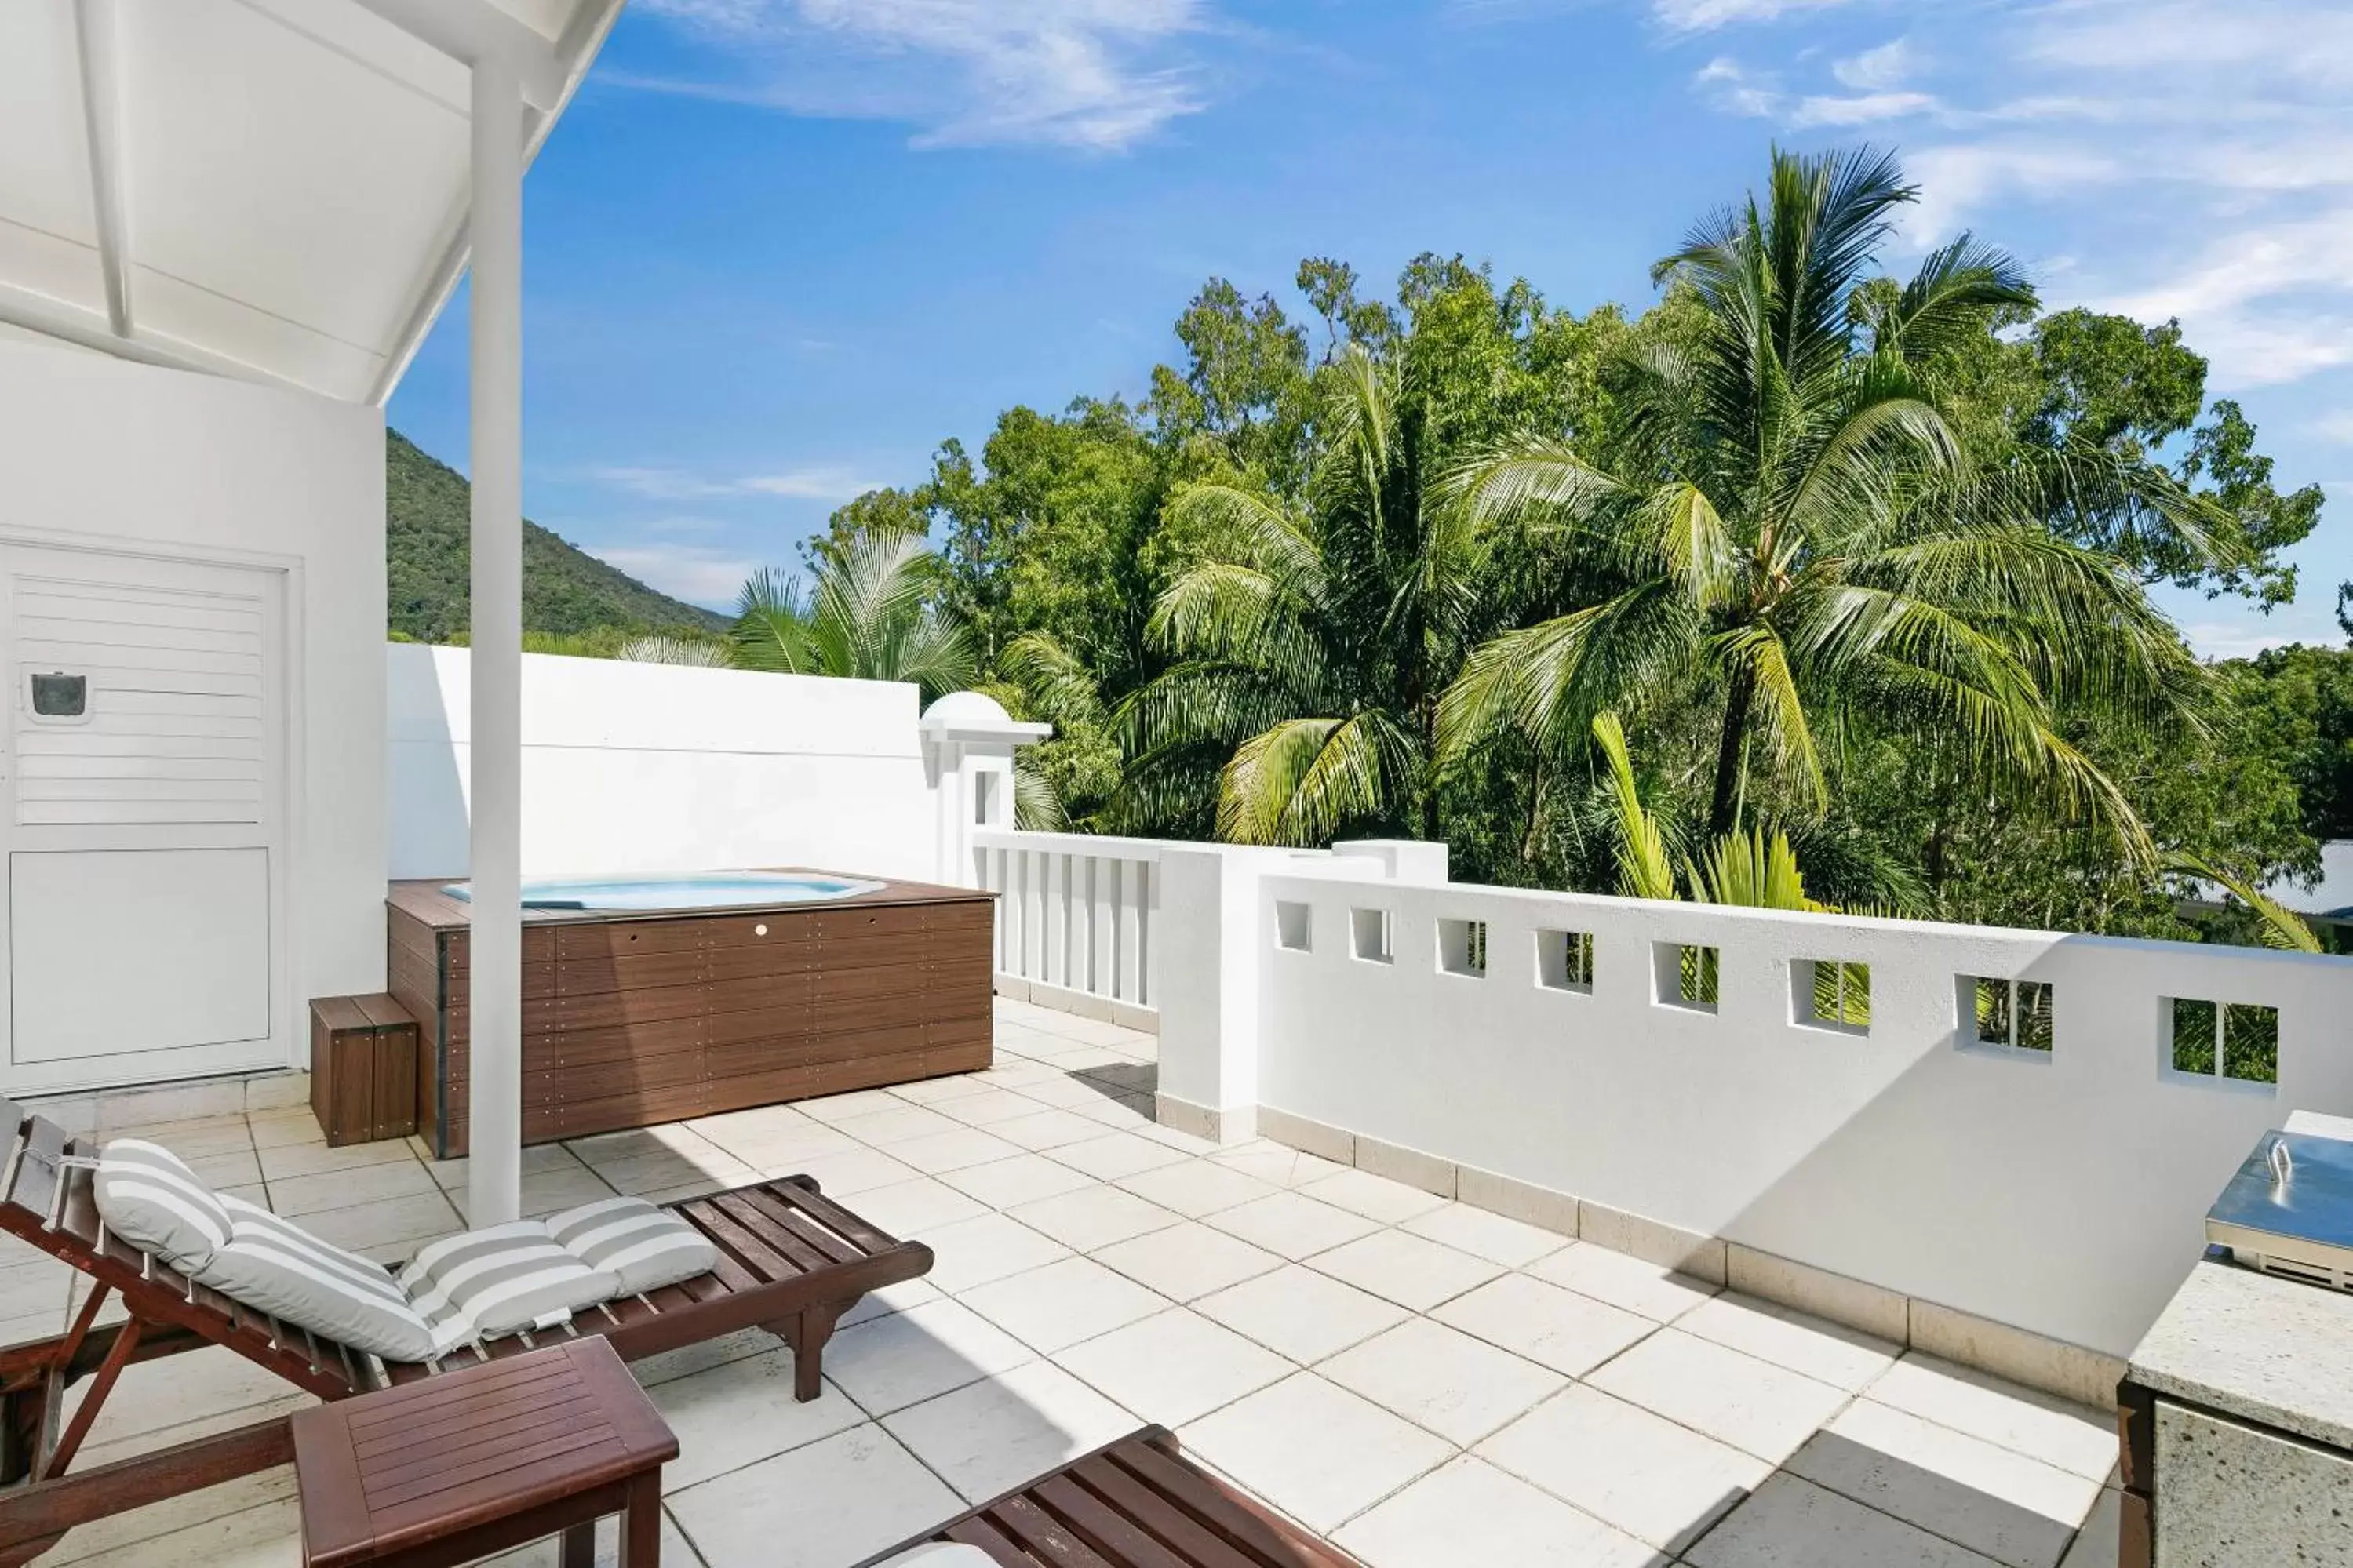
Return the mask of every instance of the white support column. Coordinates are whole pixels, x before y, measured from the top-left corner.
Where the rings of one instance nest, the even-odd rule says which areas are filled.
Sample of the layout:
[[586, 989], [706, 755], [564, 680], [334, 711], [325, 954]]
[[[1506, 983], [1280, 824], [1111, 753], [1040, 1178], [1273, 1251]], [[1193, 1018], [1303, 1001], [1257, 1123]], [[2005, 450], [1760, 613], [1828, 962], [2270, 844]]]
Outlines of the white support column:
[[469, 1221], [478, 1227], [515, 1219], [520, 1204], [522, 948], [521, 881], [521, 340], [522, 95], [514, 65], [492, 55], [476, 60], [471, 72], [471, 391], [470, 1075]]
[[1151, 941], [1157, 946], [1158, 982], [1148, 1000], [1159, 1008], [1159, 1073], [1155, 1116], [1160, 1123], [1220, 1142], [1244, 1142], [1256, 1134], [1262, 948], [1259, 884], [1264, 869], [1286, 866], [1282, 854], [1229, 845], [1166, 845], [1152, 874], [1159, 882]]

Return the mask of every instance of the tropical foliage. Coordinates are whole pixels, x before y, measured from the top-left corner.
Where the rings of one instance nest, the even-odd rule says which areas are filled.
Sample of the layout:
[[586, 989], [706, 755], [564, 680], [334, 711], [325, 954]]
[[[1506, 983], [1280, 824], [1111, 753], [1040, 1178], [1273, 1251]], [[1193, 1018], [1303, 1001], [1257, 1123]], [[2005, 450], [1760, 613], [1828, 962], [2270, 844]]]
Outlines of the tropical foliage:
[[[1657, 272], [1689, 291], [1697, 322], [1683, 342], [1654, 346], [1620, 363], [1624, 423], [1613, 440], [1525, 436], [1467, 462], [1451, 482], [1472, 527], [1541, 530], [1550, 549], [1590, 563], [1594, 602], [1496, 637], [1474, 652], [1440, 706], [1440, 747], [1457, 754], [1511, 727], [1554, 752], [1579, 744], [1597, 711], [1662, 691], [1715, 710], [1706, 822], [1712, 838], [1737, 826], [1753, 761], [1761, 758], [1784, 809], [1814, 816], [1829, 804], [1825, 731], [1861, 723], [1947, 755], [1957, 786], [2044, 797], [2065, 815], [2094, 816], [2138, 851], [2145, 836], [2122, 792], [2059, 731], [2054, 693], [2152, 718], [2187, 710], [2198, 675], [2178, 636], [2118, 559], [2052, 532], [2032, 503], [2056, 474], [2036, 463], [2006, 472], [1972, 462], [1928, 373], [1938, 349], [2034, 300], [2013, 262], [1964, 236], [1932, 254], [1902, 289], [1868, 301], [1856, 297], [1899, 205], [1913, 197], [1891, 159], [1865, 154], [1810, 159], [1776, 155], [1768, 205], [1730, 211], [1703, 226]], [[2129, 495], [2194, 549], [2207, 548], [2195, 505], [2160, 468], [2095, 451], [2066, 454], [2063, 478], [2076, 489]]]
[[[806, 586], [766, 574], [748, 584], [725, 652], [738, 665], [978, 685], [1057, 735], [1024, 756], [1023, 821], [1089, 829], [1304, 845], [1357, 834], [1443, 837], [1462, 878], [1798, 909], [1831, 907], [2056, 928], [2256, 941], [2294, 937], [2259, 901], [2283, 879], [2315, 876], [2321, 837], [2353, 836], [2353, 652], [2304, 647], [2202, 666], [2147, 594], [2159, 584], [2269, 607], [2295, 595], [2290, 551], [2319, 521], [2319, 489], [2282, 490], [2243, 408], [2206, 397], [2206, 365], [2177, 325], [2044, 304], [1995, 246], [1961, 236], [1897, 276], [1886, 270], [1890, 223], [1915, 195], [1893, 160], [1866, 151], [1815, 159], [1775, 154], [1758, 194], [1704, 220], [1658, 265], [1653, 305], [1571, 311], [1461, 258], [1419, 257], [1383, 300], [1341, 261], [1309, 259], [1293, 279], [1303, 311], [1213, 278], [1176, 321], [1176, 353], [1140, 401], [1084, 395], [1056, 413], [1011, 408], [976, 449], [946, 441], [922, 482], [859, 498], [808, 550]], [[1869, 1008], [1867, 978], [1817, 976], [1826, 1017]]]
[[819, 561], [809, 586], [765, 568], [744, 584], [731, 637], [733, 663], [746, 669], [909, 682], [919, 686], [924, 703], [969, 684], [976, 672], [970, 640], [963, 625], [935, 602], [941, 583], [938, 562], [917, 534], [892, 531], [864, 533]]
[[1360, 825], [1407, 821], [1433, 835], [1437, 827], [1430, 773], [1438, 690], [1460, 663], [1474, 603], [1478, 554], [1462, 513], [1430, 494], [1427, 426], [1405, 417], [1395, 371], [1353, 342], [1324, 368], [1319, 391], [1320, 424], [1328, 433], [1301, 503], [1291, 505], [1230, 481], [1183, 488], [1167, 506], [1170, 525], [1203, 538], [1200, 553], [1160, 592], [1146, 628], [1149, 646], [1171, 662], [1124, 704], [1123, 735], [1132, 752], [1130, 795], [1142, 808], [1200, 809], [1183, 791], [1217, 765], [1214, 818], [1219, 837], [1250, 844], [1320, 844]]

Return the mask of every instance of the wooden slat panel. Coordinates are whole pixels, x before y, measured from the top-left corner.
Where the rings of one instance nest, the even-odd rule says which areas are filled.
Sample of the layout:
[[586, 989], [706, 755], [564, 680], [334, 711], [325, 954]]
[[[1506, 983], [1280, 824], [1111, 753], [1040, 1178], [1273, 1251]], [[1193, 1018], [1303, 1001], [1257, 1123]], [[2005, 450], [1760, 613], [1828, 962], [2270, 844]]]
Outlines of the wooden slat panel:
[[923, 931], [931, 917], [925, 905], [914, 904], [888, 907], [868, 907], [830, 904], [811, 910], [809, 921], [811, 939], [822, 944], [860, 938]]
[[806, 1002], [794, 1005], [764, 1007], [751, 1010], [717, 1012], [701, 1021], [706, 1047], [713, 1049], [744, 1041], [788, 1041], [807, 1037], [814, 1030], [814, 1016]]
[[608, 1027], [563, 1030], [536, 1037], [544, 1058], [552, 1068], [627, 1060], [637, 1056], [656, 1056], [702, 1047], [709, 1037], [710, 1022], [698, 1015]]
[[698, 984], [707, 978], [707, 956], [699, 950], [569, 960], [556, 967], [554, 994], [567, 997], [617, 991], [635, 991]]
[[849, 934], [817, 944], [811, 958], [811, 966], [823, 972], [877, 966], [903, 967], [921, 964], [932, 957], [938, 934], [920, 930], [902, 930], [868, 935]]
[[707, 921], [694, 919], [642, 920], [568, 924], [554, 928], [556, 962], [567, 964], [621, 957], [699, 951], [709, 944]]
[[526, 1100], [557, 1102], [589, 1101], [613, 1098], [665, 1096], [691, 1093], [699, 1098], [705, 1075], [704, 1053], [699, 1046], [686, 1050], [584, 1063], [568, 1063], [556, 1071], [536, 1076], [525, 1089]]
[[710, 1113], [712, 1109], [706, 1087], [699, 1082], [635, 1091], [595, 1100], [543, 1102], [524, 1105], [525, 1142], [540, 1142], [681, 1121]]

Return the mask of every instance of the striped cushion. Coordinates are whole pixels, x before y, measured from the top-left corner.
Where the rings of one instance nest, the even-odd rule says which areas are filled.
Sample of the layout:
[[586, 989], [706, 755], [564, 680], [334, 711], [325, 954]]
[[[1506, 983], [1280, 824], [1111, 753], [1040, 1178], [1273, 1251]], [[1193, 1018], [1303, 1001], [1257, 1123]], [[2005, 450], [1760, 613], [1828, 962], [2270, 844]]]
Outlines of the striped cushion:
[[702, 1233], [672, 1213], [638, 1197], [620, 1196], [586, 1205], [550, 1217], [545, 1223], [554, 1238], [593, 1268], [611, 1272], [619, 1279], [618, 1296], [640, 1294], [712, 1271], [718, 1260], [717, 1249]]
[[102, 1147], [94, 1178], [94, 1197], [105, 1227], [128, 1243], [188, 1273], [201, 1268], [230, 1237], [232, 1221], [224, 1201], [181, 1160], [158, 1145], [136, 1139], [116, 1139]]
[[567, 1321], [574, 1311], [620, 1295], [619, 1283], [613, 1272], [594, 1268], [553, 1240], [543, 1221], [523, 1220], [463, 1233], [421, 1248], [399, 1279], [412, 1306], [426, 1318], [438, 1320], [452, 1312], [470, 1322], [479, 1338], [491, 1339]]
[[246, 1305], [268, 1313], [285, 1323], [395, 1362], [419, 1362], [448, 1347], [436, 1345], [433, 1327], [411, 1305], [390, 1272], [371, 1260], [322, 1241], [294, 1224], [243, 1199], [220, 1198], [232, 1222], [232, 1236], [192, 1277]]

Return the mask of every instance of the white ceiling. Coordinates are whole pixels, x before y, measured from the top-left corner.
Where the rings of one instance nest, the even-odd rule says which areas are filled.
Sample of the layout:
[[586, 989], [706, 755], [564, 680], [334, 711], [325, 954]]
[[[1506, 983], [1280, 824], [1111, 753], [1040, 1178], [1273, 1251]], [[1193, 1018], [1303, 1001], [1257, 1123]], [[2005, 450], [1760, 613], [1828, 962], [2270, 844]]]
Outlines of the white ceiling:
[[[607, 32], [621, 0], [0, 0], [0, 335], [39, 334], [137, 359], [297, 386], [343, 400], [380, 402], [387, 396], [462, 268], [468, 178], [470, 48], [510, 48], [537, 66], [528, 146], [535, 153]], [[109, 300], [109, 268], [121, 282], [119, 309]]]

